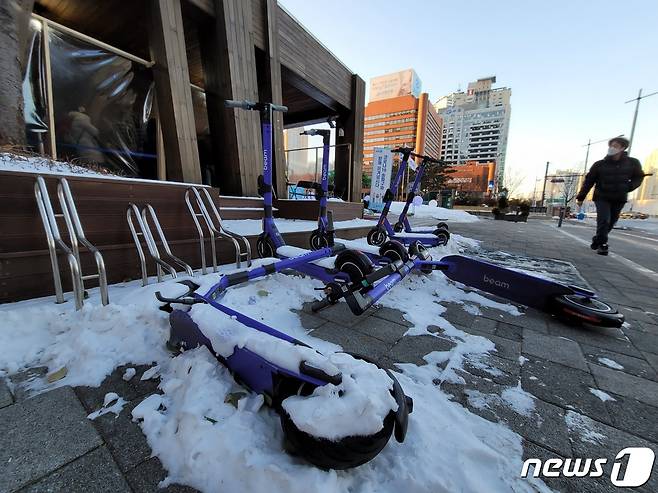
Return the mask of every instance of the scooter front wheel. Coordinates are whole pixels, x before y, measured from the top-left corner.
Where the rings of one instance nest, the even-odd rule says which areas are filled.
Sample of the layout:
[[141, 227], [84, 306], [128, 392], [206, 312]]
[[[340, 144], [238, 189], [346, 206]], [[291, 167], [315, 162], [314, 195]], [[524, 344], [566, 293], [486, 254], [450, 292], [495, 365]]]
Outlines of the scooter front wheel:
[[372, 263], [368, 257], [362, 252], [355, 250], [344, 250], [336, 257], [335, 264], [335, 269], [348, 275], [351, 283], [360, 284], [365, 277], [373, 272], [374, 268]]
[[310, 246], [312, 250], [316, 251], [329, 246], [328, 240], [325, 234], [316, 229], [311, 233], [310, 240]]
[[379, 246], [383, 245], [387, 237], [386, 233], [383, 229], [379, 228], [374, 228], [369, 231], [367, 237], [367, 241], [369, 245]]
[[433, 233], [439, 240], [439, 245], [445, 245], [449, 242], [450, 234], [448, 230], [441, 228], [438, 229], [434, 230]]
[[404, 229], [404, 224], [401, 222], [397, 222], [393, 227], [394, 231], [397, 233], [399, 233], [403, 231]]
[[268, 258], [276, 256], [276, 249], [270, 239], [266, 236], [260, 235], [257, 240], [256, 245], [259, 258]]
[[442, 222], [438, 222], [436, 226], [437, 229], [442, 229], [449, 230], [449, 228], [448, 223], [440, 221]]
[[574, 324], [580, 324], [584, 323], [604, 327], [621, 327], [624, 321], [624, 315], [620, 313], [611, 306], [601, 300], [576, 294], [565, 294], [553, 298], [551, 302], [551, 310], [556, 316], [566, 322]]
[[396, 240], [389, 240], [382, 245], [379, 250], [380, 256], [384, 257], [393, 262], [400, 260], [406, 263], [409, 259], [409, 253], [403, 244]]

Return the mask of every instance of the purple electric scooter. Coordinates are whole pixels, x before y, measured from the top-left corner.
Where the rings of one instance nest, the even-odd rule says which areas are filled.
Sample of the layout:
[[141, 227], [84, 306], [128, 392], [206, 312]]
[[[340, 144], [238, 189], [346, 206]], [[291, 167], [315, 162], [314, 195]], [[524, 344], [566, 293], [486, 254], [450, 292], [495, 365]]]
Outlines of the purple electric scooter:
[[[439, 164], [443, 162], [427, 156], [413, 153], [411, 148], [402, 147], [390, 151], [402, 153], [402, 157], [398, 171], [391, 186], [384, 195], [384, 206], [377, 223], [366, 236], [369, 244], [378, 246], [384, 244], [388, 239], [399, 241], [408, 246], [419, 241], [426, 247], [440, 246], [447, 244], [450, 234], [446, 222], [439, 222], [435, 228], [430, 230], [414, 230], [409, 223], [407, 216], [409, 208], [412, 203], [421, 182], [426, 167], [432, 164]], [[387, 217], [396, 191], [399, 186], [405, 170], [408, 166], [408, 161], [411, 156], [421, 159], [416, 171], [416, 177], [408, 194], [405, 204], [396, 224], [392, 226]]]

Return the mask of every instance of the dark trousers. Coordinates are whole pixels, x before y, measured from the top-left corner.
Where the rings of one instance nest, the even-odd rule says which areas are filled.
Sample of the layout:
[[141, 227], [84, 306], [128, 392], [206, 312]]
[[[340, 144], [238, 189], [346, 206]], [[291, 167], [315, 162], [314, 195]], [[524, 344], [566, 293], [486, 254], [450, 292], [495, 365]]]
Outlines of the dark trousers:
[[613, 228], [617, 221], [625, 203], [623, 202], [595, 201], [597, 213], [597, 224], [596, 241], [600, 244], [607, 244], [608, 240], [608, 234]]

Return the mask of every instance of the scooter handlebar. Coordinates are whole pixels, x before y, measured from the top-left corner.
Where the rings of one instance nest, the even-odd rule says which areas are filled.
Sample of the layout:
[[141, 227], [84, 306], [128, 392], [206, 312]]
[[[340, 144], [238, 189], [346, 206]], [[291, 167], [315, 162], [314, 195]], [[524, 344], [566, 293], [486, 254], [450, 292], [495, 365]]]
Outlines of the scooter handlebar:
[[270, 104], [269, 105], [273, 111], [287, 112], [288, 110], [287, 106], [272, 104], [273, 103], [259, 103], [246, 100], [224, 100], [225, 107], [230, 108], [236, 108], [248, 110], [260, 110], [265, 108], [266, 104]]
[[251, 101], [245, 100], [240, 101], [238, 100], [224, 100], [225, 107], [230, 108], [238, 108], [247, 110], [251, 110], [256, 109], [257, 103]]
[[409, 147], [400, 147], [393, 149], [389, 152], [396, 153], [400, 153], [413, 155], [413, 148]]
[[412, 152], [411, 151], [411, 156], [421, 159], [425, 162], [431, 164], [445, 164], [445, 161], [438, 159], [436, 159], [426, 155], [422, 155]]

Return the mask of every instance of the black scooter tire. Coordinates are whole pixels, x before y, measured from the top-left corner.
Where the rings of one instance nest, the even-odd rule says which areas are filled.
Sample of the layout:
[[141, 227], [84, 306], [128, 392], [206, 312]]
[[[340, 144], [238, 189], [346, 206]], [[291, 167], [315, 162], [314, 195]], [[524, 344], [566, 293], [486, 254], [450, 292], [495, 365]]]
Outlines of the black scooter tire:
[[269, 237], [264, 236], [261, 234], [258, 238], [256, 244], [257, 253], [260, 258], [269, 258], [276, 257], [276, 249]]
[[374, 268], [372, 261], [362, 252], [355, 250], [344, 250], [336, 257], [335, 264], [335, 269], [348, 275], [351, 283], [360, 284], [365, 277], [373, 272]]
[[311, 250], [316, 251], [329, 246], [328, 240], [325, 234], [316, 229], [311, 234], [309, 241]]
[[396, 240], [389, 240], [382, 245], [379, 250], [379, 255], [386, 258], [392, 262], [399, 260], [406, 262], [409, 260], [409, 253], [406, 248], [403, 244]]
[[393, 230], [397, 233], [404, 231], [404, 224], [401, 222], [396, 222], [394, 226], [393, 225]]
[[549, 308], [552, 313], [558, 318], [567, 323], [578, 325], [585, 324], [603, 327], [610, 327], [617, 328], [621, 327], [624, 322], [624, 316], [611, 306], [604, 302], [598, 299], [589, 298], [575, 294], [566, 294], [554, 297], [551, 301]]
[[450, 235], [449, 231], [445, 229], [440, 228], [433, 231], [433, 234], [439, 238], [439, 245], [445, 245], [449, 242]]
[[387, 235], [385, 230], [378, 228], [372, 228], [368, 233], [367, 237], [367, 241], [369, 245], [380, 246], [384, 244], [387, 238]]
[[436, 226], [437, 229], [442, 229], [449, 230], [449, 228], [448, 223], [440, 221], [442, 222], [438, 222]]
[[383, 428], [373, 435], [365, 436], [350, 436], [337, 441], [331, 441], [327, 439], [315, 437], [297, 428], [288, 414], [282, 408], [280, 417], [287, 447], [293, 453], [302, 457], [307, 461], [324, 470], [344, 470], [360, 466], [368, 462], [378, 455], [388, 442], [393, 431], [394, 425], [394, 412], [389, 413], [384, 421]]

